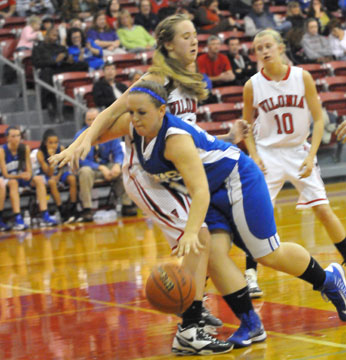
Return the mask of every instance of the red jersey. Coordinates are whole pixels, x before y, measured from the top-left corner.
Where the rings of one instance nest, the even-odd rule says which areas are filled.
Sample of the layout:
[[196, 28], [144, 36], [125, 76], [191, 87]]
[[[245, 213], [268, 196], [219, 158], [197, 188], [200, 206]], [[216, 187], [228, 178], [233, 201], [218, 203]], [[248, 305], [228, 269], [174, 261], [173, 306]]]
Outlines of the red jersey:
[[199, 72], [204, 73], [207, 75], [212, 77], [220, 75], [222, 73], [232, 69], [230, 62], [227, 56], [223, 54], [219, 53], [217, 58], [215, 60], [211, 59], [207, 53], [203, 54], [198, 57], [197, 61]]

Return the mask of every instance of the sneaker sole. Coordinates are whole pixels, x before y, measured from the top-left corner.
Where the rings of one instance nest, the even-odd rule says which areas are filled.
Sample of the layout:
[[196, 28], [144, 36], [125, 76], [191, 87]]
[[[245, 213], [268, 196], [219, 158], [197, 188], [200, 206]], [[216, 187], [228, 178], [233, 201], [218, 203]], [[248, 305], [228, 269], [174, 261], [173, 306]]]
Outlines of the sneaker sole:
[[251, 298], [253, 299], [260, 298], [263, 296], [263, 291], [259, 291], [261, 292], [252, 292], [254, 293], [249, 292], [250, 299]]
[[232, 344], [232, 345], [229, 349], [222, 351], [216, 352], [211, 350], [203, 349], [199, 351], [192, 349], [182, 349], [172, 348], [171, 352], [172, 351], [175, 354], [179, 356], [199, 355], [213, 355], [222, 354], [230, 352], [234, 348], [234, 344]]
[[[254, 337], [250, 339], [245, 342], [239, 343], [241, 342], [234, 342], [234, 347], [235, 349], [247, 347], [253, 344], [253, 343], [257, 343], [262, 342], [266, 340], [267, 336], [266, 332], [265, 331], [259, 335]], [[232, 342], [232, 339], [227, 340], [231, 342]]]

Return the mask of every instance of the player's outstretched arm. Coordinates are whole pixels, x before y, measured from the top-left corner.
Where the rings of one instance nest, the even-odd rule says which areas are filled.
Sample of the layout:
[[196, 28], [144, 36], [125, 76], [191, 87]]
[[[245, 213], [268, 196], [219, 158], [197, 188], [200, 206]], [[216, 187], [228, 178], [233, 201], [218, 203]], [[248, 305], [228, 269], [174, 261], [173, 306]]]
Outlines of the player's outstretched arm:
[[343, 141], [341, 142], [346, 143], [346, 120], [344, 120], [338, 127], [336, 131], [337, 139], [339, 141]]

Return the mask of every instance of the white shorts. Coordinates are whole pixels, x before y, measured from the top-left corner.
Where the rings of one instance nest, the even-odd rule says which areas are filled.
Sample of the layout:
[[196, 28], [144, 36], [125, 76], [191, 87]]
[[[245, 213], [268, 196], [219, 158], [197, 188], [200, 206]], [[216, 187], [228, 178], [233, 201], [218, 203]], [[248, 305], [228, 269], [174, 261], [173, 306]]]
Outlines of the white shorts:
[[315, 159], [315, 165], [310, 176], [299, 180], [299, 169], [304, 160], [309, 154], [310, 144], [306, 143], [295, 147], [265, 148], [257, 145], [257, 150], [267, 170], [265, 177], [273, 204], [279, 192], [286, 181], [291, 182], [295, 187], [299, 193], [299, 198], [296, 207], [298, 209], [310, 208], [317, 205], [329, 203], [320, 173], [320, 169], [317, 163], [317, 159]]
[[[128, 195], [144, 213], [150, 217], [162, 230], [172, 249], [176, 248], [180, 239], [184, 233], [188, 217], [191, 201], [189, 196], [165, 187], [151, 178], [142, 168], [136, 156], [136, 152], [133, 146], [126, 145], [125, 157], [123, 169], [123, 180], [125, 189]], [[202, 227], [206, 227], [205, 223]]]

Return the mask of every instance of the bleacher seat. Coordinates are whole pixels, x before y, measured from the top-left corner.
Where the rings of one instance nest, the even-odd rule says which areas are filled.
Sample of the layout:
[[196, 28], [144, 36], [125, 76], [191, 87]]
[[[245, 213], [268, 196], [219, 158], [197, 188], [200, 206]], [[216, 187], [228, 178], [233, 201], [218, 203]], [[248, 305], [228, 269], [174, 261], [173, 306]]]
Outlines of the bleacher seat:
[[[92, 76], [87, 72], [82, 71], [80, 72], [68, 72], [57, 74], [53, 76], [53, 83], [56, 88], [61, 91], [73, 98], [74, 98], [74, 88], [88, 84], [92, 84], [93, 80]], [[64, 104], [69, 105], [67, 102]]]
[[95, 107], [94, 99], [93, 96], [92, 92], [93, 88], [93, 84], [89, 84], [87, 85], [81, 86], [74, 88], [74, 96], [78, 102], [85, 104], [88, 108]]
[[274, 6], [269, 6], [269, 12], [273, 14], [284, 15], [286, 15], [287, 11], [287, 6], [279, 6], [281, 5], [277, 6], [273, 5]]
[[337, 91], [341, 91], [346, 92], [346, 76], [335, 76], [333, 77], [326, 77], [322, 79], [319, 79], [322, 84], [322, 87], [324, 91], [330, 91], [332, 92]]
[[206, 131], [212, 135], [218, 135], [225, 134], [229, 131], [230, 125], [236, 120], [229, 120], [231, 121], [226, 121], [204, 122], [202, 121], [198, 123], [198, 127], [199, 126]]
[[197, 112], [197, 121], [226, 121], [236, 119], [240, 117], [242, 112], [242, 103], [219, 103], [215, 104], [211, 104], [200, 106]]
[[2, 27], [5, 28], [13, 29], [24, 28], [26, 25], [27, 21], [25, 17], [9, 17], [7, 18], [6, 18]]
[[331, 76], [342, 76], [346, 75], [346, 61], [332, 61], [325, 64], [325, 65], [328, 70], [329, 71]]
[[121, 8], [125, 8], [126, 9], [128, 7], [135, 7], [137, 5], [137, 1], [135, 0], [118, 0], [118, 2], [121, 7]]
[[13, 59], [14, 52], [18, 43], [19, 39], [18, 39], [12, 38], [14, 39], [0, 39], [0, 44], [1, 54], [6, 58], [10, 60], [14, 60]]
[[5, 143], [6, 141], [5, 133], [7, 128], [10, 126], [6, 124], [0, 124], [0, 145]]
[[32, 61], [32, 50], [22, 50], [24, 51], [14, 52], [14, 58], [15, 62], [25, 70], [25, 72], [27, 83], [29, 83], [33, 84], [34, 82], [33, 68]]
[[328, 75], [328, 71], [327, 67], [322, 64], [300, 64], [296, 66], [298, 66], [309, 72], [315, 80], [318, 79], [325, 77]]
[[5, 28], [1, 28], [0, 31], [0, 41], [5, 40], [11, 39], [15, 39], [16, 37], [16, 31], [13, 29]]
[[238, 38], [240, 42], [247, 41], [248, 39], [248, 38], [243, 31], [228, 31], [224, 32], [220, 32], [218, 35], [221, 39], [223, 42], [227, 42], [228, 39], [232, 37]]
[[127, 54], [118, 54], [107, 56], [103, 59], [107, 62], [115, 63], [116, 67], [119, 68], [123, 68], [130, 67], [143, 64], [143, 59], [141, 55], [142, 54], [129, 53], [125, 53]]
[[318, 94], [322, 103], [323, 107], [327, 108], [326, 109], [331, 111], [336, 110], [346, 110], [346, 93], [344, 92], [322, 92]]
[[235, 103], [240, 102], [244, 99], [242, 98], [243, 90], [243, 86], [228, 86], [224, 87], [219, 87], [212, 90], [212, 94], [216, 96], [219, 103], [224, 102], [231, 103]]
[[135, 71], [138, 70], [142, 72], [143, 72], [143, 74], [147, 72], [150, 66], [151, 65], [137, 65], [139, 66], [134, 66], [126, 68], [119, 69], [117, 70], [116, 81], [125, 81], [129, 80], [129, 75], [130, 73]]

